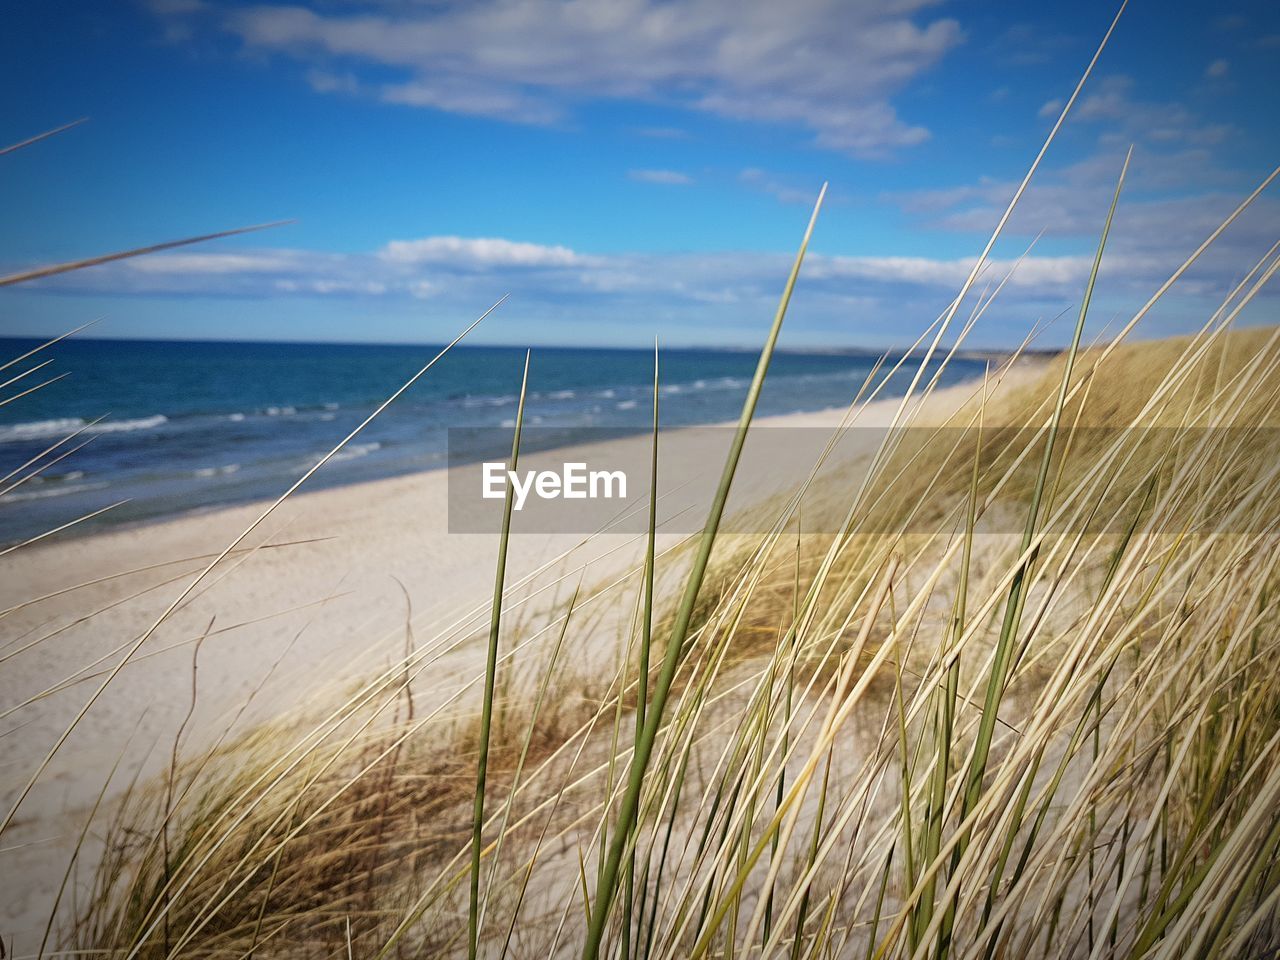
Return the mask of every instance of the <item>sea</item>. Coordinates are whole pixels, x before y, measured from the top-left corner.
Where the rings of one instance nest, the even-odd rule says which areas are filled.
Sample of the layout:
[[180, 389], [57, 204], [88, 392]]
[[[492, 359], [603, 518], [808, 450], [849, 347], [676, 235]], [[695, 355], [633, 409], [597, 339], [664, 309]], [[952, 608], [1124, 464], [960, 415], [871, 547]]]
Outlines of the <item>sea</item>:
[[[0, 384], [45, 360], [52, 362], [0, 389], [0, 478], [0, 541], [11, 545], [69, 524], [56, 537], [83, 535], [111, 524], [136, 523], [279, 495], [440, 350], [432, 346], [115, 340], [68, 338], [0, 372]], [[448, 427], [512, 427], [526, 351], [518, 347], [458, 346], [449, 353], [312, 478], [304, 489], [329, 487], [445, 467]], [[524, 422], [539, 426], [543, 444], [649, 431], [652, 413], [652, 350], [542, 347], [532, 351]], [[663, 428], [736, 421], [758, 358], [754, 351], [670, 348], [661, 352], [660, 413]], [[756, 415], [763, 416], [845, 407], [854, 399], [878, 359], [878, 354], [778, 352], [772, 362]], [[983, 359], [956, 358], [946, 368], [940, 382], [952, 383], [982, 375]], [[0, 338], [0, 364], [39, 347], [42, 341]], [[919, 362], [909, 361], [880, 394], [900, 397]]]

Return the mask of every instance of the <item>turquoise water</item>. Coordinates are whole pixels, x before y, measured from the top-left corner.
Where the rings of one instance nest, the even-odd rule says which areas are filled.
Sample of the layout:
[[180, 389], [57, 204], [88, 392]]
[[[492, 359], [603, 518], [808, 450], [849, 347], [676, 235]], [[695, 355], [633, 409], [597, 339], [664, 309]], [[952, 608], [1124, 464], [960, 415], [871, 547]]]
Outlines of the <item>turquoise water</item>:
[[[89, 442], [27, 483], [0, 496], [0, 541], [29, 537], [126, 498], [129, 502], [85, 526], [146, 520], [196, 509], [277, 495], [440, 349], [428, 346], [69, 340], [3, 372], [3, 381], [40, 360], [53, 358], [49, 366], [4, 389], [3, 397], [60, 373], [69, 376], [0, 408], [0, 477], [9, 474], [73, 431], [82, 431], [39, 462], [50, 460], [84, 440]], [[457, 347], [308, 483], [320, 488], [444, 466], [447, 427], [510, 425], [514, 418], [524, 356], [522, 347]], [[616, 430], [620, 435], [649, 429], [653, 354], [648, 350], [539, 348], [532, 353], [526, 422], [549, 428], [540, 435], [568, 443], [584, 428]], [[671, 349], [662, 353], [662, 424], [679, 426], [735, 420], [758, 357], [753, 352]], [[844, 406], [852, 400], [877, 359], [870, 355], [777, 353], [757, 412], [763, 416]], [[983, 361], [954, 360], [942, 379], [952, 382], [982, 374]], [[0, 338], [0, 359], [9, 360], [38, 345], [37, 341]], [[902, 374], [884, 395], [903, 392], [910, 375]]]

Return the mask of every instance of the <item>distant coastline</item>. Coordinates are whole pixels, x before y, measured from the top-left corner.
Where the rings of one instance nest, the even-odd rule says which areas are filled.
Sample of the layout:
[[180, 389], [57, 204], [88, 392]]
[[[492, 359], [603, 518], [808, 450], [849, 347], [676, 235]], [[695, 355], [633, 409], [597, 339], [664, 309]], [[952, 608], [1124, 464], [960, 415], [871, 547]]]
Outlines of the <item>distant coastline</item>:
[[[0, 475], [16, 470], [51, 447], [66, 455], [17, 488], [0, 494], [1, 539], [13, 543], [104, 509], [104, 513], [67, 531], [71, 535], [247, 502], [278, 494], [352, 429], [439, 348], [429, 345], [325, 344], [75, 338], [60, 342], [41, 355], [52, 362], [39, 373], [46, 379], [67, 375], [0, 409]], [[514, 423], [524, 347], [459, 346], [319, 472], [309, 487], [326, 488], [438, 469], [446, 465], [449, 426], [508, 428]], [[585, 431], [623, 436], [649, 429], [653, 370], [652, 349], [534, 347], [525, 419], [558, 447], [574, 445]], [[759, 416], [777, 417], [845, 407], [904, 356], [867, 351], [787, 351], [775, 355], [760, 403]], [[660, 417], [664, 428], [720, 423], [735, 420], [758, 358], [750, 350], [674, 348], [661, 351]], [[943, 386], [982, 375], [992, 355], [952, 357], [941, 376]], [[881, 398], [902, 395], [921, 356], [914, 354], [878, 390]], [[21, 355], [41, 341], [8, 338], [0, 346], [9, 357]], [[929, 363], [936, 373], [943, 353]]]

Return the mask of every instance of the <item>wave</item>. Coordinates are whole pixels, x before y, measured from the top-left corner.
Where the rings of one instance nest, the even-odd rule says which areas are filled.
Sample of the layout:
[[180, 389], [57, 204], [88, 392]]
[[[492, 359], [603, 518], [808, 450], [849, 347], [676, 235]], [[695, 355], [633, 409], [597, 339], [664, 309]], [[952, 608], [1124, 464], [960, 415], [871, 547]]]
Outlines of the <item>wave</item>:
[[193, 471], [193, 475], [201, 478], [232, 474], [236, 472], [240, 469], [240, 465], [235, 463], [214, 467], [201, 468]]
[[57, 486], [49, 488], [42, 487], [37, 490], [24, 490], [20, 489], [0, 496], [0, 503], [13, 503], [55, 497], [101, 489], [109, 485], [105, 482], [92, 483], [64, 486]]
[[[737, 390], [745, 387], [750, 383], [749, 379], [726, 376], [713, 379], [699, 379], [685, 383], [677, 383], [660, 386], [659, 390], [660, 394], [670, 395], [701, 391], [730, 390]], [[775, 376], [771, 382], [805, 380], [809, 377], [783, 376]]]
[[86, 433], [101, 433], [130, 432], [138, 430], [146, 430], [155, 428], [169, 422], [169, 418], [159, 414], [149, 417], [119, 421], [106, 421], [88, 427]]
[[519, 398], [514, 395], [492, 396], [482, 396], [465, 396], [460, 398], [462, 407], [467, 408], [471, 408], [489, 406], [504, 406], [515, 402]]
[[153, 429], [169, 422], [169, 417], [158, 414], [147, 417], [115, 421], [106, 421], [90, 424], [82, 418], [58, 418], [0, 427], [0, 443], [17, 442], [61, 438], [77, 431], [87, 434], [100, 434]]
[[68, 434], [84, 426], [85, 422], [79, 418], [58, 418], [47, 420], [22, 423], [0, 428], [0, 442], [15, 442], [19, 441], [51, 438]]
[[367, 443], [349, 445], [332, 457], [331, 462], [349, 461], [363, 457], [382, 448], [382, 444], [378, 442], [369, 442]]
[[31, 477], [23, 482], [34, 485], [62, 483], [82, 479], [86, 473], [82, 470], [72, 470], [64, 473], [42, 473]]
[[322, 404], [298, 405], [271, 405], [255, 410], [249, 414], [242, 412], [234, 412], [224, 416], [227, 421], [238, 423], [245, 421], [248, 416], [283, 417], [288, 417], [300, 414], [319, 414], [318, 419], [325, 420], [333, 419], [333, 411], [341, 410], [341, 404], [334, 402], [327, 402]]

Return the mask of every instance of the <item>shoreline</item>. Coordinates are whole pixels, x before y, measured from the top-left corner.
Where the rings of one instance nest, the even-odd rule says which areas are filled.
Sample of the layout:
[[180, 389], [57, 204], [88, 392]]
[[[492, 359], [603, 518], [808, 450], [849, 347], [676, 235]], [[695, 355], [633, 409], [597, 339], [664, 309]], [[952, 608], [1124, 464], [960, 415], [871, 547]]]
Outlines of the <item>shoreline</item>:
[[[136, 518], [77, 521], [39, 545], [66, 544], [111, 534], [143, 530], [157, 525], [209, 517], [218, 513], [269, 504], [274, 498], [270, 496], [248, 496], [244, 498], [188, 507], [171, 512]], [[314, 482], [303, 486], [292, 497], [303, 498], [334, 491], [364, 488], [374, 491], [377, 485], [416, 476], [446, 474], [457, 466], [475, 465], [480, 460], [451, 464], [443, 460], [438, 466], [418, 467], [392, 472], [383, 476], [331, 480], [318, 471]], [[792, 427], [811, 428], [835, 425], [847, 410], [842, 406], [755, 418], [753, 428], [771, 429]], [[622, 430], [606, 439], [572, 438], [562, 444], [537, 450], [538, 455], [560, 453], [603, 443], [627, 443], [642, 439], [647, 443], [650, 433], [646, 427]], [[702, 424], [684, 424], [664, 428], [660, 434], [663, 438], [688, 431], [730, 429], [737, 425], [735, 421], [716, 421]], [[32, 541], [0, 539], [0, 548], [10, 547]], [[966, 380], [940, 389], [945, 390], [959, 389], [974, 381]], [[876, 404], [891, 403], [901, 398], [891, 397], [872, 402]], [[21, 509], [19, 500], [3, 505], [11, 509]], [[584, 427], [584, 431], [603, 428]], [[281, 494], [288, 484], [281, 484]], [[358, 437], [351, 444], [359, 445]]]
[[[373, 345], [349, 356], [344, 348], [325, 345], [206, 344], [202, 353], [159, 341], [112, 347], [113, 341], [71, 340], [50, 361], [82, 377], [86, 387], [56, 386], [4, 412], [0, 449], [14, 466], [54, 446], [57, 453], [80, 450], [0, 497], [0, 535], [9, 546], [74, 522], [60, 540], [275, 498], [383, 401], [389, 388], [420, 367], [422, 349]], [[454, 456], [480, 452], [514, 420], [523, 350], [462, 346], [451, 364], [399, 399], [307, 484], [307, 489], [327, 489], [426, 471], [448, 465], [447, 427], [454, 425], [487, 429], [476, 451], [455, 447]], [[610, 350], [601, 355], [565, 346], [536, 356], [525, 413], [526, 426], [543, 430], [543, 445], [577, 444], [607, 436], [648, 435], [654, 358], [650, 351]], [[666, 430], [736, 421], [756, 360], [743, 352], [673, 350], [663, 363], [662, 418]], [[875, 366], [865, 355], [782, 354], [772, 368], [757, 414], [775, 417], [845, 408]], [[983, 376], [985, 365], [961, 359], [949, 364], [943, 383]], [[909, 363], [884, 387], [884, 395], [904, 391], [915, 364]], [[134, 381], [121, 375], [124, 369], [137, 370]], [[115, 411], [102, 422], [95, 413]], [[509, 449], [509, 437], [494, 445]]]
[[[155, 525], [204, 517], [221, 512], [271, 503], [273, 498], [265, 496], [251, 496], [243, 499], [183, 508], [174, 512], [118, 521], [108, 519], [96, 524], [86, 523], [68, 527], [64, 534], [59, 534], [48, 543], [68, 543], [113, 533], [141, 530]], [[332, 491], [368, 487], [413, 476], [446, 473], [455, 467], [482, 462], [477, 460], [451, 464], [442, 461], [438, 466], [418, 467], [390, 473], [384, 476], [326, 482], [320, 471], [316, 474], [319, 483], [303, 486], [293, 497], [305, 497]], [[757, 418], [752, 428], [815, 427], [836, 423], [846, 408], [829, 407], [813, 411], [804, 411]], [[563, 444], [538, 450], [539, 455], [568, 451], [603, 442], [625, 443], [639, 438], [648, 439], [650, 432], [647, 428], [639, 427], [621, 432], [605, 441], [585, 439], [571, 439]], [[684, 424], [663, 429], [661, 437], [680, 432], [710, 429], [728, 429], [737, 425], [732, 420], [700, 424]], [[22, 540], [0, 540], [0, 548], [22, 544]], [[947, 388], [961, 387], [972, 381], [966, 380]], [[19, 501], [5, 505], [18, 508]]]
[[[117, 759], [121, 763], [110, 796], [136, 775], [145, 779], [163, 771], [170, 747], [190, 711], [183, 750], [199, 749], [207, 733], [255, 725], [327, 702], [326, 692], [379, 670], [403, 652], [409, 615], [418, 645], [432, 641], [446, 623], [466, 641], [424, 691], [429, 703], [481, 667], [482, 643], [472, 642], [488, 611], [497, 541], [493, 534], [448, 532], [446, 470], [436, 469], [315, 490], [300, 489], [173, 611], [109, 683], [23, 804], [0, 868], [32, 878], [26, 893], [0, 909], [0, 924], [21, 936], [42, 925], [82, 819]], [[0, 676], [0, 707], [9, 736], [0, 736], [0, 802], [11, 803], [37, 764], [134, 643], [211, 559], [258, 517], [267, 501], [261, 500], [36, 543], [14, 554], [0, 583], [0, 609], [9, 609], [7, 662]], [[634, 564], [644, 541], [631, 533], [606, 532], [589, 538], [577, 533], [513, 535], [508, 559], [509, 585], [529, 575], [528, 596], [570, 574], [598, 582]], [[680, 428], [663, 437], [674, 453], [707, 465], [705, 489], [690, 488], [670, 509], [696, 509], [718, 477], [722, 457], [692, 431]], [[748, 448], [734, 486], [730, 510], [769, 497], [776, 464], [753, 462]], [[845, 410], [760, 418], [752, 427], [825, 427], [801, 433], [806, 442], [831, 433]], [[946, 413], [974, 393], [973, 380], [938, 389], [928, 402]], [[901, 401], [893, 397], [861, 406], [857, 425], [887, 424]], [[650, 447], [647, 434], [612, 441], [613, 445]], [[660, 532], [660, 550], [677, 544], [686, 533]], [[1032, 367], [1018, 365], [1013, 380]]]

